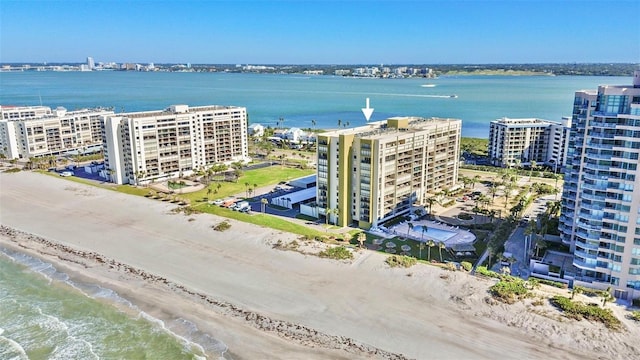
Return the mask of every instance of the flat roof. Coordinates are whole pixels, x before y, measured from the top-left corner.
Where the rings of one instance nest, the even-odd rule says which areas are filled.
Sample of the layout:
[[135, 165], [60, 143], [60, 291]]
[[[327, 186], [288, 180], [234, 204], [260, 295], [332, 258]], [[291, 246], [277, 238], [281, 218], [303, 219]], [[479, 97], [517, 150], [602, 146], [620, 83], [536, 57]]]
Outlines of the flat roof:
[[[317, 176], [316, 174], [312, 174], [307, 176], [298, 178], [290, 181], [289, 182], [290, 185], [299, 187], [306, 188], [308, 184], [311, 184], [317, 181]], [[300, 185], [295, 185], [297, 184], [302, 184]]]
[[295, 192], [287, 193], [287, 194], [273, 198], [272, 197], [271, 203], [275, 205], [286, 206], [290, 207], [291, 205], [299, 203], [316, 197], [316, 193], [317, 187], [313, 187], [305, 189]]

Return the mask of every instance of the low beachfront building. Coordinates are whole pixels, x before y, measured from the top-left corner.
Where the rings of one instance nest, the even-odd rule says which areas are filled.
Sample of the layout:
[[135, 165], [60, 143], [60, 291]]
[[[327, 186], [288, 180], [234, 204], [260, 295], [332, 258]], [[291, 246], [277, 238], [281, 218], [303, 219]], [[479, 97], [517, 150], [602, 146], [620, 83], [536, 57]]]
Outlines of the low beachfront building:
[[93, 146], [102, 144], [102, 117], [113, 113], [113, 111], [100, 108], [69, 111], [62, 107], [53, 110], [45, 106], [30, 106], [24, 107], [0, 106], [0, 152], [8, 159], [28, 158], [81, 152]]
[[385, 121], [373, 122], [361, 127], [341, 129], [318, 134], [317, 153], [317, 213], [329, 217], [329, 222], [343, 226], [354, 223], [363, 228], [370, 228], [396, 216], [408, 213], [414, 204], [425, 205], [428, 198], [455, 185], [458, 177], [459, 148], [462, 122], [458, 119], [406, 117], [393, 117]]
[[205, 170], [216, 164], [230, 164], [234, 162], [248, 162], [247, 123], [247, 113], [245, 107], [221, 106], [213, 105], [209, 106], [191, 107], [187, 105], [174, 105], [163, 110], [115, 114], [104, 118], [104, 141], [105, 167], [111, 181], [119, 184], [128, 183], [132, 184], [145, 183], [189, 175], [199, 170]]
[[265, 130], [264, 126], [260, 124], [255, 123], [248, 126], [248, 135], [253, 137], [256, 138], [260, 138], [264, 136]]
[[534, 118], [525, 118], [513, 119], [507, 117], [495, 120], [490, 123], [489, 143], [488, 154], [494, 166], [509, 167], [524, 165], [530, 165], [534, 162], [539, 165], [546, 165], [558, 170], [564, 166], [569, 142], [569, 133], [571, 126], [571, 119], [567, 117], [563, 118], [561, 122], [556, 122]]

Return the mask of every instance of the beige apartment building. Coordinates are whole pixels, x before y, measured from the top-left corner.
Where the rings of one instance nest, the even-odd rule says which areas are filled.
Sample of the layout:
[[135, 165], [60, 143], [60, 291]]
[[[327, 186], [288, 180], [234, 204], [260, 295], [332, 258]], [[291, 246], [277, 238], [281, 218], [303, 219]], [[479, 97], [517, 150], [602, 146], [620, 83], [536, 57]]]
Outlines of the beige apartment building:
[[209, 106], [191, 107], [187, 105], [174, 105], [164, 110], [115, 114], [104, 118], [104, 141], [105, 167], [112, 181], [119, 184], [128, 183], [143, 183], [189, 175], [198, 170], [205, 170], [215, 164], [249, 161], [247, 137], [247, 115], [246, 108], [214, 105]]
[[526, 118], [512, 119], [507, 117], [495, 120], [490, 123], [489, 144], [488, 154], [494, 166], [509, 167], [523, 165], [529, 165], [534, 161], [539, 165], [547, 165], [560, 171], [565, 162], [571, 124], [571, 118], [563, 118], [561, 122], [556, 122], [534, 118]]
[[69, 152], [78, 151], [84, 151], [93, 146], [100, 146], [102, 142], [102, 117], [113, 113], [113, 111], [102, 109], [85, 109], [68, 112], [65, 108], [59, 107], [53, 110], [45, 106], [21, 107], [0, 106], [0, 151], [6, 158], [13, 159], [22, 158], [26, 159], [34, 157], [53, 155], [62, 155]]
[[385, 121], [375, 122], [360, 127], [344, 129], [318, 134], [317, 161], [317, 199], [318, 213], [329, 217], [330, 222], [343, 226], [355, 223], [362, 228], [376, 226], [388, 219], [409, 212], [414, 204], [424, 205], [430, 196], [454, 186], [457, 180], [461, 129], [461, 120], [453, 119], [406, 117], [394, 117]]

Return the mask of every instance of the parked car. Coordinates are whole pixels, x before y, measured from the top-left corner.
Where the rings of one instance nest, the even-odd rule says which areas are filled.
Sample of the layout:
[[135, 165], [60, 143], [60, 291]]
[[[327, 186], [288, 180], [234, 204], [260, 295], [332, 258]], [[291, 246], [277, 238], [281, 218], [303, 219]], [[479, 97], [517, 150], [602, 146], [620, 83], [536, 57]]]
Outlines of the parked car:
[[233, 198], [231, 199], [229, 199], [223, 202], [221, 205], [223, 207], [229, 208], [237, 202], [237, 199]]
[[236, 204], [233, 210], [236, 210], [241, 211], [244, 209], [250, 208], [250, 206], [249, 202], [245, 201], [241, 201], [237, 203]]
[[73, 176], [74, 174], [72, 172], [68, 171], [65, 171], [60, 173], [60, 176], [65, 177]]
[[223, 200], [221, 199], [217, 199], [213, 201], [212, 200], [211, 204], [220, 206], [221, 205], [223, 204]]

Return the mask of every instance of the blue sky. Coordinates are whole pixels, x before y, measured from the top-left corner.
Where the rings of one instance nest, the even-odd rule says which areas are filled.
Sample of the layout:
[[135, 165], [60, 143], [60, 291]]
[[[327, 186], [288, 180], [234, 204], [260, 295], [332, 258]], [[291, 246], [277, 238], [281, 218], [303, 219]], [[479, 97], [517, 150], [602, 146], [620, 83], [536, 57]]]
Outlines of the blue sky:
[[0, 62], [84, 62], [89, 55], [99, 62], [250, 64], [424, 64], [586, 62], [640, 62], [640, 0], [470, 1], [244, 1], [144, 1], [138, 0], [62, 1], [0, 0]]

